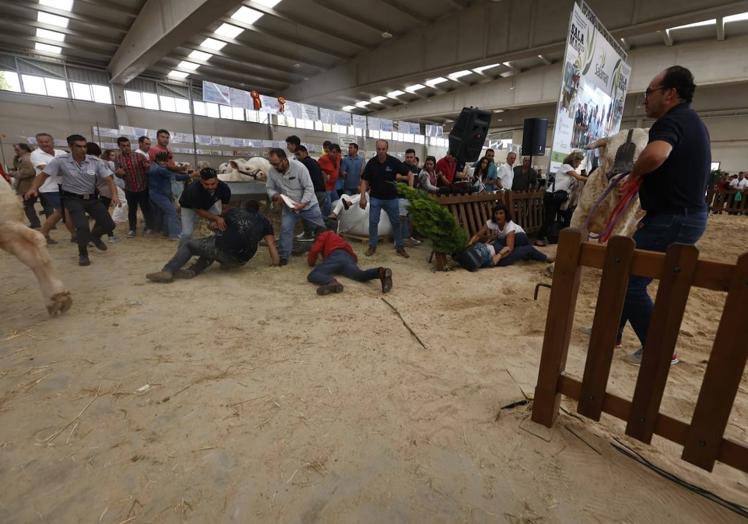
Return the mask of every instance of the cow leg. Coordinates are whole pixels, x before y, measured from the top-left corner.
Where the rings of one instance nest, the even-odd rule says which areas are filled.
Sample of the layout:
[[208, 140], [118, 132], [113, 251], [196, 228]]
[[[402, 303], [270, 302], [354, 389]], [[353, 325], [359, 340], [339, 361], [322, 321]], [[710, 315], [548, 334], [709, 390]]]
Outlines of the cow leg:
[[56, 316], [68, 310], [72, 304], [71, 294], [55, 275], [46, 246], [46, 240], [42, 234], [19, 223], [4, 223], [0, 229], [0, 248], [16, 256], [19, 260], [33, 271], [38, 281], [48, 311], [51, 316]]

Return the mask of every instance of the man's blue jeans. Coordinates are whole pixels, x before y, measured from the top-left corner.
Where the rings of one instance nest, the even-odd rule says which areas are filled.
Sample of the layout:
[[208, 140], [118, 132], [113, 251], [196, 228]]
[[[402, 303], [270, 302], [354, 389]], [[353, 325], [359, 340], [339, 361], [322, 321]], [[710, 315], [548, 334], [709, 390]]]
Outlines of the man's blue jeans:
[[279, 255], [281, 259], [288, 260], [292, 250], [293, 246], [294, 227], [300, 218], [306, 222], [317, 228], [326, 228], [325, 224], [321, 214], [319, 205], [315, 202], [299, 212], [294, 211], [283, 205], [281, 221], [281, 235], [279, 244]]
[[376, 247], [378, 243], [378, 230], [381, 212], [383, 209], [387, 214], [391, 223], [396, 248], [403, 247], [402, 235], [400, 226], [399, 203], [397, 198], [389, 199], [379, 199], [374, 197], [370, 197], [369, 224], [369, 247]]
[[151, 191], [149, 194], [151, 201], [160, 212], [162, 219], [163, 226], [165, 227], [169, 238], [176, 239], [179, 235], [179, 223], [177, 219], [176, 208], [172, 200], [171, 195], [167, 195], [156, 191]]
[[[182, 245], [192, 238], [195, 225], [198, 219], [198, 215], [194, 209], [182, 207], [180, 210], [181, 225], [180, 246]], [[213, 204], [213, 206], [207, 211], [215, 215], [221, 215], [222, 211], [222, 202], [219, 200]]]
[[336, 249], [309, 273], [308, 277], [308, 281], [319, 285], [325, 285], [331, 283], [334, 279], [334, 275], [342, 275], [355, 281], [364, 282], [379, 278], [379, 269], [376, 268], [364, 270], [360, 269], [353, 257], [347, 252], [341, 249]]
[[[672, 243], [695, 244], [705, 231], [707, 219], [707, 210], [699, 210], [680, 215], [666, 214], [645, 217], [642, 222], [642, 227], [635, 232], [634, 237], [637, 249], [665, 252]], [[630, 322], [643, 348], [646, 339], [653, 309], [653, 303], [647, 292], [647, 287], [651, 281], [651, 278], [632, 275], [630, 278], [619, 328], [619, 339], [626, 321]]]

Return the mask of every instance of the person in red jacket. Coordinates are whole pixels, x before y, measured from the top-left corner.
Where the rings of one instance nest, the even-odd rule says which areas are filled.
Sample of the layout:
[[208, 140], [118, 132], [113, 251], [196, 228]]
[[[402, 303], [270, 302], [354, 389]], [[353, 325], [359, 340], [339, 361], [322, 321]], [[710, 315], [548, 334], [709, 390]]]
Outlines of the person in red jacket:
[[[315, 241], [308, 253], [308, 265], [314, 268], [307, 277], [308, 281], [318, 285], [317, 294], [322, 295], [333, 293], [339, 293], [343, 291], [343, 286], [333, 276], [340, 275], [361, 282], [377, 279], [381, 280], [382, 292], [387, 293], [392, 289], [392, 272], [390, 268], [381, 267], [364, 270], [360, 269], [357, 264], [357, 258], [351, 246], [338, 234], [330, 230], [321, 230], [316, 237]], [[323, 260], [320, 265], [314, 267], [320, 254]]]

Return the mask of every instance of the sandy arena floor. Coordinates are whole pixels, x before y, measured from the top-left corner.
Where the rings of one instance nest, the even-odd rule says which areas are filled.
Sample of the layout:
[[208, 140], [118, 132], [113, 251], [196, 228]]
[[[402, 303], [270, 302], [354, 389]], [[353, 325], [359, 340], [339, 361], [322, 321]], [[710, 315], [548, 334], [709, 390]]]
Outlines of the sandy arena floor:
[[[534, 393], [549, 290], [535, 303], [531, 295], [546, 266], [537, 263], [477, 272], [430, 272], [426, 247], [410, 250], [412, 259], [402, 260], [387, 246], [363, 265], [392, 265], [395, 287], [385, 303], [376, 284], [364, 285], [346, 281], [343, 295], [318, 297], [306, 279], [305, 261], [295, 257], [287, 268], [271, 268], [265, 248], [243, 270], [228, 272], [213, 270], [194, 280], [165, 285], [147, 284], [144, 273], [159, 270], [176, 246], [157, 238], [124, 239], [104, 253], [92, 252], [92, 267], [78, 268], [75, 247], [65, 241], [50, 248], [57, 270], [74, 295], [73, 309], [62, 318], [48, 319], [31, 273], [4, 252], [0, 260], [0, 523], [53, 522], [131, 523], [150, 522], [414, 522], [423, 523], [482, 522], [746, 522], [739, 515], [660, 476], [616, 450], [611, 444], [618, 438], [656, 464], [731, 501], [748, 506], [748, 475], [720, 464], [711, 475], [680, 461], [680, 448], [656, 437], [652, 448], [623, 437], [623, 424], [607, 416], [598, 424], [564, 412], [551, 431], [529, 421], [529, 405], [504, 410], [500, 408]], [[697, 289], [692, 293], [678, 345], [682, 363], [672, 369], [664, 402], [666, 413], [689, 420], [725, 295]], [[700, 249], [706, 258], [732, 262], [748, 248], [748, 217], [719, 216], [712, 218]], [[587, 338], [579, 327], [591, 325], [599, 272], [585, 271], [568, 368], [581, 376]], [[727, 431], [734, 439], [748, 442], [748, 378], [743, 380]], [[614, 360], [610, 389], [630, 397], [638, 369], [623, 362], [621, 351]], [[634, 334], [626, 331], [626, 352], [635, 349]], [[408, 331], [395, 308], [422, 343]]]

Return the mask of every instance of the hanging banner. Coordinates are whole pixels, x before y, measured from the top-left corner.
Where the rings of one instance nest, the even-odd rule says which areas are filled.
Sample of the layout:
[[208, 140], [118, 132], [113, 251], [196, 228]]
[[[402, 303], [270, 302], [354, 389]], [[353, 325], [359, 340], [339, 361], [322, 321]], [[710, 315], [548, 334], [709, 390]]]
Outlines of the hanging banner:
[[229, 92], [230, 104], [228, 104], [232, 107], [238, 107], [249, 110], [253, 108], [252, 100], [249, 92], [247, 91], [233, 88], [229, 88]]
[[318, 107], [306, 104], [302, 104], [303, 114], [302, 119], [312, 121], [319, 121], [319, 114]]
[[304, 119], [303, 110], [303, 105], [299, 103], [291, 101], [286, 101], [285, 108], [285, 115], [298, 119]]
[[[562, 74], [562, 84], [557, 109], [552, 146], [550, 172], [555, 172], [561, 164], [565, 156], [576, 149], [580, 149], [598, 138], [614, 134], [619, 131], [631, 69], [626, 61], [627, 55], [615, 39], [609, 33], [586, 3], [573, 4]], [[588, 171], [592, 168], [594, 153], [589, 152], [586, 161]]]
[[425, 135], [429, 137], [433, 137], [437, 138], [443, 136], [443, 126], [429, 125], [425, 125]]
[[366, 130], [367, 126], [367, 117], [364, 115], [352, 114], [352, 124], [355, 128], [360, 129]]
[[280, 104], [277, 98], [263, 95], [258, 95], [261, 101], [262, 107], [260, 108], [260, 112], [275, 114], [279, 113]]
[[230, 87], [206, 81], [203, 81], [203, 88], [202, 90], [203, 102], [217, 103], [223, 105], [230, 105]]

